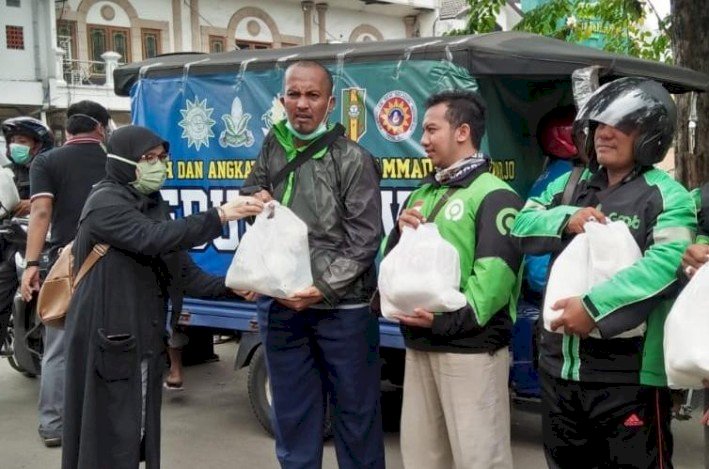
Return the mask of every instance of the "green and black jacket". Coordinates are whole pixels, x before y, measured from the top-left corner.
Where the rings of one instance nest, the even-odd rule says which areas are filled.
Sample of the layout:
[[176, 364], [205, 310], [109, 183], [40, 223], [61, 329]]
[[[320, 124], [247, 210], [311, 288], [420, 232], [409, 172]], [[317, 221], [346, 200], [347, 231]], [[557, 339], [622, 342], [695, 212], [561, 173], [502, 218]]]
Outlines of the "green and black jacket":
[[[656, 386], [666, 386], [663, 352], [663, 334], [664, 322], [677, 292], [677, 271], [684, 251], [691, 241], [696, 227], [694, 204], [688, 192], [664, 171], [650, 167], [638, 169], [620, 183], [609, 188], [605, 169], [593, 173], [586, 169], [568, 205], [560, 205], [562, 194], [570, 175], [565, 175], [552, 182], [543, 194], [528, 201], [518, 217], [512, 233], [521, 243], [523, 252], [532, 254], [549, 253], [557, 256], [572, 238], [563, 232], [571, 216], [581, 207], [596, 207], [612, 220], [624, 220], [644, 256], [633, 265], [593, 288], [582, 298], [583, 304], [597, 325], [601, 338], [586, 338], [543, 331], [540, 343], [540, 368], [553, 376], [568, 380], [610, 383], [637, 383]], [[633, 329], [645, 322], [647, 327], [643, 336], [628, 338], [613, 338], [619, 334]]]
[[[512, 326], [516, 316], [516, 304], [520, 286], [522, 257], [515, 242], [508, 235], [522, 203], [516, 193], [505, 183], [490, 173], [489, 163], [485, 163], [463, 179], [449, 186], [440, 184], [431, 176], [425, 179], [422, 186], [412, 193], [404, 206], [408, 208], [418, 201], [423, 201], [422, 214], [427, 217], [441, 198], [452, 187], [458, 188], [441, 209], [434, 220], [442, 237], [451, 243], [459, 253], [461, 268], [460, 290], [467, 298], [468, 304], [460, 310], [436, 314], [432, 329], [401, 326], [406, 346], [417, 350], [459, 353], [491, 353], [510, 344]], [[398, 242], [400, 234], [396, 225], [388, 237], [385, 253]]]
[[697, 230], [696, 243], [701, 244], [709, 244], [709, 182], [691, 192], [692, 196], [695, 201], [698, 221], [698, 226]]

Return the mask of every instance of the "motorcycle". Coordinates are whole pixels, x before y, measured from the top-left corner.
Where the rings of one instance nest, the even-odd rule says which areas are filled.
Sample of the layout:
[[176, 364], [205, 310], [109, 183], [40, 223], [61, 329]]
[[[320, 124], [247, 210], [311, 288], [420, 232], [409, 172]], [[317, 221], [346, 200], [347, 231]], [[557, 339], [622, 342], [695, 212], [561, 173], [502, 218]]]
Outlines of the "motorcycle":
[[[13, 300], [12, 310], [6, 324], [0, 324], [0, 334], [3, 338], [1, 350], [1, 355], [7, 358], [12, 368], [30, 377], [38, 376], [41, 372], [41, 361], [44, 347], [43, 342], [43, 326], [36, 313], [36, 297], [28, 303], [24, 301], [18, 288]], [[0, 235], [6, 247], [15, 249], [14, 256], [18, 283], [20, 283], [26, 266], [25, 259], [25, 250], [27, 242], [27, 236], [28, 218], [14, 218], [4, 221], [0, 227]], [[48, 249], [46, 247], [40, 257], [40, 278], [45, 278], [49, 263]]]

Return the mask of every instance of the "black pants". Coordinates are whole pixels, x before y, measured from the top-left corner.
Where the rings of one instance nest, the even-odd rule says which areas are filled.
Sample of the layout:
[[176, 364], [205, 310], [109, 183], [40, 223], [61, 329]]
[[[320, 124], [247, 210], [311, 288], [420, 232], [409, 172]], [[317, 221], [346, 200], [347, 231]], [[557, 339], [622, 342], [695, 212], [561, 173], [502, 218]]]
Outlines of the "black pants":
[[313, 469], [322, 467], [325, 390], [329, 392], [332, 400], [334, 441], [339, 469], [385, 469], [385, 459], [381, 418], [380, 395], [379, 323], [366, 306], [352, 309], [308, 309], [298, 312], [288, 309], [264, 296], [257, 303], [258, 318], [273, 398], [273, 421], [277, 455], [282, 469]]
[[3, 253], [3, 259], [0, 263], [0, 347], [4, 343], [7, 327], [12, 309], [15, 294], [19, 286], [14, 257], [15, 249], [10, 252]]
[[553, 469], [598, 469], [602, 468], [671, 469], [673, 442], [670, 430], [672, 401], [669, 389], [638, 385], [574, 382], [552, 377], [545, 373], [540, 373], [542, 396], [542, 415], [544, 448], [548, 466]]

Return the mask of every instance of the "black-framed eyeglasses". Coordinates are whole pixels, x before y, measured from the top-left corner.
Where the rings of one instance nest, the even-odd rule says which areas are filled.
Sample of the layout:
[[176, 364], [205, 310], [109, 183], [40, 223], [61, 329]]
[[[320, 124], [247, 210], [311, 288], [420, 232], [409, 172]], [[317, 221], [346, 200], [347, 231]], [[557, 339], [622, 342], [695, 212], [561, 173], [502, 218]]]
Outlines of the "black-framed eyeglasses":
[[150, 164], [154, 164], [158, 161], [165, 161], [169, 159], [169, 155], [166, 151], [158, 154], [156, 153], [149, 153], [142, 156], [139, 160], [139, 162], [146, 162]]

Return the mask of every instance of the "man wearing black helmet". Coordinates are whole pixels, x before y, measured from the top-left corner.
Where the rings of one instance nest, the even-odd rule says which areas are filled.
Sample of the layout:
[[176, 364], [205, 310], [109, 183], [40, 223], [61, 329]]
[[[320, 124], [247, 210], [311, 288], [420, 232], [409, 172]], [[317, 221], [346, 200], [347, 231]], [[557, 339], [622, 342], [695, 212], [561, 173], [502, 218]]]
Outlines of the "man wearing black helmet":
[[[30, 301], [39, 288], [39, 259], [51, 222], [50, 263], [56, 259], [58, 250], [75, 238], [82, 207], [93, 185], [105, 176], [106, 153], [103, 145], [107, 137], [110, 117], [108, 111], [96, 102], [86, 100], [72, 104], [67, 110], [67, 126], [68, 139], [64, 146], [42, 155], [36, 159], [30, 172], [31, 190], [31, 210], [26, 251], [27, 267], [22, 277], [21, 293], [25, 301]], [[46, 327], [39, 402], [39, 433], [47, 447], [61, 445], [64, 386], [64, 347], [63, 330], [52, 327]]]
[[6, 142], [6, 153], [12, 163], [11, 167], [15, 175], [15, 179], [21, 200], [19, 206], [14, 210], [14, 215], [25, 216], [29, 214], [30, 206], [29, 196], [30, 192], [29, 169], [35, 156], [52, 148], [54, 144], [54, 139], [51, 131], [47, 125], [37, 119], [30, 117], [18, 117], [5, 120], [2, 124], [2, 129]]
[[[13, 211], [14, 216], [27, 216], [30, 210], [29, 189], [29, 168], [35, 156], [53, 147], [53, 137], [50, 129], [42, 122], [34, 118], [24, 116], [5, 120], [1, 125], [6, 143], [6, 154], [11, 162], [10, 167], [14, 174], [14, 179], [20, 198], [20, 202]], [[4, 342], [4, 337], [9, 321], [13, 299], [18, 287], [17, 273], [15, 262], [15, 248], [2, 242], [0, 247], [0, 347]]]
[[[18, 117], [5, 120], [1, 126], [6, 142], [6, 154], [11, 162], [10, 167], [14, 174], [15, 183], [20, 197], [20, 202], [13, 211], [14, 216], [28, 216], [30, 208], [30, 199], [29, 168], [35, 156], [53, 147], [54, 140], [50, 129], [43, 122], [31, 117]], [[0, 241], [0, 345], [4, 343], [4, 338], [9, 320], [14, 296], [19, 286], [15, 261], [16, 248], [12, 245]]]
[[671, 144], [676, 125], [676, 108], [669, 94], [659, 83], [639, 78], [624, 78], [609, 83], [598, 89], [580, 109], [574, 123], [575, 137], [579, 150], [590, 162], [575, 188], [569, 204], [562, 206], [561, 201], [569, 176], [565, 175], [553, 182], [542, 195], [530, 199], [518, 216], [513, 231], [526, 253], [551, 253], [556, 256], [589, 221], [621, 220], [625, 222], [643, 254], [640, 260], [593, 287], [582, 296], [562, 299], [552, 307], [562, 313], [540, 337], [540, 368], [543, 408], [543, 435], [547, 462], [551, 468], [586, 468], [609, 467], [654, 468], [671, 467], [672, 439], [670, 432], [671, 397], [666, 381], [662, 348], [664, 321], [676, 293], [676, 272], [696, 227], [693, 203], [689, 193], [665, 172], [654, 168], [653, 164], [662, 160]]

